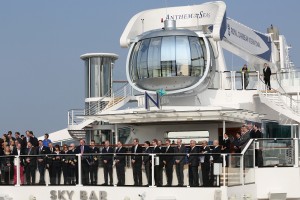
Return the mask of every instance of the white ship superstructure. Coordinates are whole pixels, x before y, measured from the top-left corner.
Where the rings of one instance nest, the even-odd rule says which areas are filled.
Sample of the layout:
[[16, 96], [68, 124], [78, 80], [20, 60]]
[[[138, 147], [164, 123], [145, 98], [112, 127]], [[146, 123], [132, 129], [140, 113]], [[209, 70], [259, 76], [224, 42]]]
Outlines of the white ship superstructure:
[[[234, 135], [243, 124], [259, 124], [263, 133], [263, 138], [250, 140], [239, 154], [221, 154], [222, 164], [215, 165], [213, 173], [214, 180], [212, 187], [190, 187], [189, 182], [188, 164], [184, 168], [184, 187], [174, 187], [178, 185], [175, 169], [173, 173], [173, 187], [156, 187], [154, 181], [154, 168], [157, 155], [151, 153], [152, 167], [152, 184], [145, 187], [133, 187], [133, 178], [130, 160], [131, 152], [127, 153], [126, 176], [126, 186], [86, 186], [82, 184], [81, 173], [82, 155], [77, 154], [79, 183], [73, 186], [52, 186], [46, 177], [46, 186], [22, 186], [19, 178], [15, 187], [0, 187], [14, 199], [26, 199], [31, 194], [38, 199], [104, 199], [182, 200], [190, 198], [211, 199], [300, 199], [299, 150], [300, 114], [300, 73], [296, 71], [289, 57], [289, 47], [284, 36], [280, 35], [276, 27], [271, 26], [266, 33], [259, 32], [226, 16], [226, 6], [224, 2], [218, 1], [197, 5], [154, 9], [141, 12], [132, 17], [128, 23], [120, 39], [121, 47], [129, 49], [126, 65], [126, 81], [114, 81], [112, 72], [119, 55], [111, 53], [87, 53], [80, 57], [84, 61], [85, 79], [85, 109], [68, 111], [68, 129], [71, 136], [76, 139], [94, 140], [99, 144], [108, 139], [113, 144], [120, 140], [131, 145], [134, 138], [138, 138], [141, 143], [155, 139], [163, 140], [168, 139], [175, 140], [179, 138], [189, 142], [190, 139], [211, 141], [223, 139], [223, 133]], [[243, 59], [248, 67], [247, 71], [241, 71], [241, 66], [232, 67], [225, 60], [225, 51]], [[265, 64], [270, 66], [272, 72], [271, 79], [271, 91], [266, 86], [263, 79], [263, 68]], [[263, 162], [260, 166], [255, 165], [257, 152], [261, 152]], [[101, 165], [98, 170], [98, 183], [103, 183], [103, 169]], [[146, 185], [147, 178], [143, 167], [143, 181]], [[114, 183], [117, 179], [114, 166]], [[166, 184], [165, 174], [162, 181]]]

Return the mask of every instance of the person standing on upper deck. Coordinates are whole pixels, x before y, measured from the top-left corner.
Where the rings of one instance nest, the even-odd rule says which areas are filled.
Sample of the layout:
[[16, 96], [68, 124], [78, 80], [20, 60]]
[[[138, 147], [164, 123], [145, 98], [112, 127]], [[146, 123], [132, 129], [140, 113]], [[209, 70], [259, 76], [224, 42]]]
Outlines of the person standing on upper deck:
[[264, 67], [263, 71], [264, 81], [266, 86], [268, 90], [271, 90], [270, 78], [272, 73], [270, 68], [267, 63], [264, 63]]
[[241, 80], [243, 89], [246, 89], [249, 83], [249, 74], [248, 69], [246, 64], [243, 65], [245, 66], [243, 66], [241, 71], [242, 73]]
[[131, 149], [132, 154], [134, 154], [131, 159], [132, 163], [133, 175], [134, 181], [134, 185], [137, 186], [142, 186], [142, 156], [135, 154], [143, 153], [143, 149], [142, 148], [139, 144], [139, 141], [136, 137], [133, 141], [133, 145]]

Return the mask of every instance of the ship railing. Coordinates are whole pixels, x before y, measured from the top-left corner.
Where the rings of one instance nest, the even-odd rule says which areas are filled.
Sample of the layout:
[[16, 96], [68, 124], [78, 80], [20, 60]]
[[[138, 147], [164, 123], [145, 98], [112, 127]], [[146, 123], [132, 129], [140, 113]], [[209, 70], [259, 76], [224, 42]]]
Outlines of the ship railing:
[[102, 97], [96, 101], [91, 101], [86, 103], [85, 114], [88, 115], [95, 115], [114, 106], [119, 103], [126, 99], [128, 97], [133, 96], [133, 89], [129, 83], [127, 82], [121, 82], [122, 86], [120, 87], [119, 87], [113, 91], [110, 91], [107, 93]]
[[232, 90], [258, 90], [259, 88], [259, 84], [260, 78], [259, 80], [260, 75], [259, 71], [247, 71], [247, 73], [240, 71], [217, 71], [216, 70], [215, 75], [213, 82], [209, 88], [211, 89]]
[[265, 138], [263, 139], [255, 139], [255, 163], [256, 167], [297, 167], [299, 166], [298, 161], [299, 163], [299, 142], [300, 140], [297, 138]]
[[300, 80], [300, 70], [290, 69], [286, 69], [288, 70], [281, 71], [279, 74], [280, 78], [280, 82], [283, 87], [298, 87], [298, 91], [299, 90]]
[[72, 109], [68, 111], [68, 125], [78, 125], [84, 121], [85, 110], [83, 109]]
[[[150, 154], [141, 153], [137, 154], [127, 153], [122, 154], [110, 153], [99, 153], [95, 154], [58, 154], [36, 155], [4, 156], [0, 157], [1, 161], [6, 160], [11, 163], [9, 168], [0, 168], [3, 170], [2, 177], [2, 184], [6, 184], [18, 186], [29, 185], [75, 185], [79, 186], [84, 185], [105, 185], [122, 186], [123, 184], [129, 186], [147, 186], [151, 187], [168, 186], [175, 186], [190, 187], [213, 187], [242, 185], [254, 182], [253, 178], [249, 179], [250, 174], [249, 170], [250, 168], [249, 161], [247, 155], [239, 154], [207, 153], [159, 154], [150, 153]], [[183, 158], [183, 185], [179, 184], [177, 177], [176, 170], [177, 165], [175, 159]], [[109, 165], [113, 171], [112, 172], [113, 179], [111, 182], [109, 176], [107, 183], [104, 178], [104, 170], [108, 169], [103, 160], [108, 160]], [[122, 160], [121, 168], [125, 169], [125, 183], [117, 183], [120, 178], [120, 166], [117, 160]], [[141, 169], [141, 179], [134, 180], [133, 171], [137, 169]], [[192, 159], [196, 159], [196, 163], [192, 164]], [[172, 176], [172, 182], [168, 177]], [[135, 163], [131, 162], [134, 158]]]

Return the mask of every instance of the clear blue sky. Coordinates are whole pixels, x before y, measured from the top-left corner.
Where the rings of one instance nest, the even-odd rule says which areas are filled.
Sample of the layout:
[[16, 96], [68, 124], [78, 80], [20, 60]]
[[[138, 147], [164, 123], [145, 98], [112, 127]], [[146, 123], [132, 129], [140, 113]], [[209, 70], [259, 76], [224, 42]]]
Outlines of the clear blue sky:
[[[1, 69], [0, 78], [0, 90], [1, 94], [0, 107], [0, 128], [1, 134], [10, 130], [24, 133], [26, 129], [33, 130], [36, 135], [41, 135], [47, 132], [51, 132], [67, 127], [67, 110], [74, 108], [84, 108], [84, 87], [83, 64], [79, 57], [82, 54], [90, 52], [108, 52], [117, 53], [120, 57], [116, 64], [115, 78], [124, 80], [125, 62], [128, 50], [120, 48], [119, 39], [125, 26], [130, 18], [139, 11], [160, 7], [193, 4], [199, 4], [206, 1], [184, 0], [110, 0], [106, 1], [98, 0], [48, 0], [17, 0], [13, 1], [0, 1], [0, 65]], [[300, 53], [299, 26], [297, 22], [300, 18], [300, 1], [296, 0], [247, 0], [227, 0], [227, 15], [258, 31], [265, 32], [271, 23], [280, 28], [280, 33], [285, 35], [293, 47], [291, 56], [296, 65], [300, 63]]]

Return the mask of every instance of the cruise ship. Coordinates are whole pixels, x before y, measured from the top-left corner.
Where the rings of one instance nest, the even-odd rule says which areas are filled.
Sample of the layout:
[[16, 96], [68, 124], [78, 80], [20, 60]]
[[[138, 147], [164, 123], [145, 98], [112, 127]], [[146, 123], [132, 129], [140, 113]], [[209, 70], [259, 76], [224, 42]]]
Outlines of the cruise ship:
[[[104, 156], [115, 156], [115, 153], [107, 154], [76, 154], [76, 165], [78, 172], [77, 182], [71, 185], [65, 185], [63, 173], [70, 170], [67, 166], [60, 175], [61, 181], [55, 184], [51, 183], [48, 168], [45, 175], [45, 184], [28, 185], [23, 182], [20, 161], [31, 156], [25, 155], [15, 156], [16, 181], [12, 184], [0, 186], [0, 199], [24, 200], [28, 199], [43, 200], [162, 200], [207, 199], [223, 200], [228, 199], [300, 199], [299, 143], [300, 121], [300, 76], [289, 56], [290, 46], [275, 26], [266, 27], [265, 33], [253, 29], [227, 16], [225, 2], [216, 1], [196, 5], [161, 8], [142, 11], [131, 18], [120, 37], [120, 47], [129, 49], [126, 64], [126, 80], [113, 80], [113, 73], [118, 56], [113, 53], [87, 53], [80, 56], [84, 63], [85, 91], [85, 109], [72, 109], [68, 113], [68, 131], [75, 140], [84, 139], [88, 143], [93, 140], [102, 148], [103, 141], [109, 141], [113, 145], [122, 140], [126, 149], [125, 185], [119, 187], [115, 163], [113, 167], [113, 184], [108, 186], [101, 185], [104, 181], [102, 160]], [[161, 158], [168, 156], [164, 153], [139, 154], [131, 152], [132, 141], [137, 137], [142, 146], [147, 141], [160, 140], [164, 142], [168, 139], [176, 149], [176, 140], [181, 139], [189, 150], [190, 140], [196, 141], [199, 149], [203, 140], [212, 146], [214, 140], [223, 141], [225, 132], [231, 141], [245, 124], [249, 127], [257, 126], [263, 134], [261, 138], [250, 138], [239, 153], [233, 152], [233, 144], [229, 153], [224, 152], [216, 154], [222, 159], [219, 163], [211, 162], [212, 167], [209, 173], [211, 184], [204, 187], [200, 164], [202, 158], [208, 155], [212, 158], [217, 155], [213, 153], [184, 153], [171, 156], [185, 156], [183, 185], [179, 185], [175, 168], [172, 169], [173, 182], [167, 185], [167, 178], [164, 168], [162, 175], [162, 188], [155, 184], [155, 167], [161, 164]], [[132, 156], [144, 157], [150, 155], [152, 176], [147, 178], [145, 167], [142, 166], [142, 185], [138, 186], [134, 184], [132, 165], [131, 160]], [[88, 156], [99, 160], [97, 184], [83, 183], [83, 163]], [[188, 162], [190, 156], [199, 157], [199, 186], [190, 185], [191, 174]], [[233, 56], [243, 59], [248, 67], [243, 71], [241, 66], [232, 67], [225, 59], [225, 55], [228, 51]], [[265, 68], [270, 68], [270, 86], [264, 76]], [[51, 159], [61, 156], [62, 163], [66, 155], [46, 155]], [[39, 173], [36, 169], [36, 179], [34, 184], [39, 181]]]

